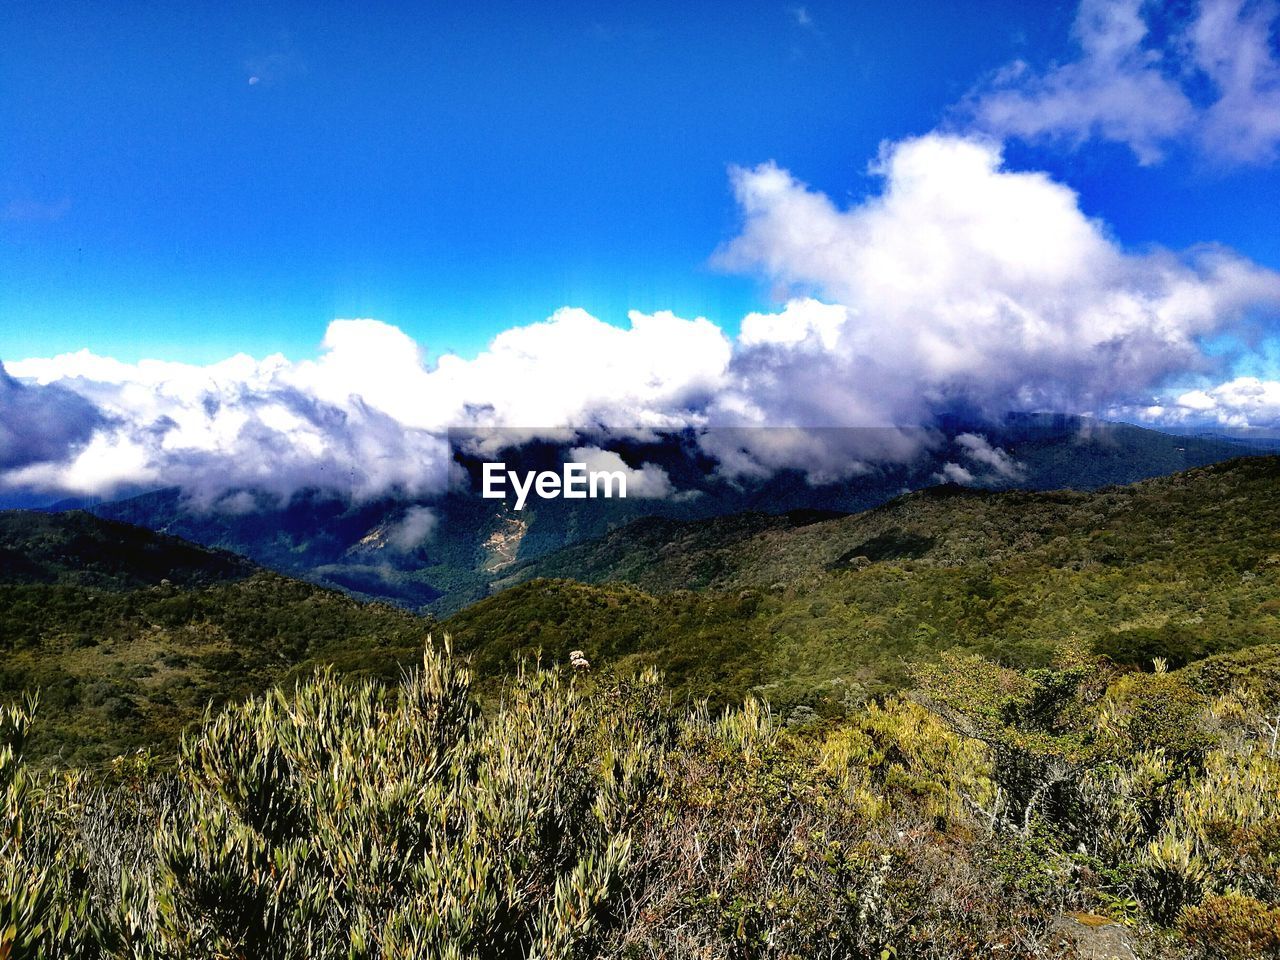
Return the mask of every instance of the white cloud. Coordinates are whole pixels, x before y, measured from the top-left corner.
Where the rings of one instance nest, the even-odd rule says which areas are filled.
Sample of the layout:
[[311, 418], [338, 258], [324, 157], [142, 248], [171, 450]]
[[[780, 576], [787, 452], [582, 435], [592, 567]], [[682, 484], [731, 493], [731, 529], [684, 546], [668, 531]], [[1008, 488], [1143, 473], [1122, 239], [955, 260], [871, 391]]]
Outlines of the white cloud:
[[[771, 164], [732, 173], [743, 216], [742, 232], [718, 254], [720, 264], [762, 277], [793, 296], [780, 310], [744, 317], [736, 343], [708, 319], [632, 313], [628, 327], [615, 327], [575, 308], [502, 332], [474, 360], [448, 355], [435, 360], [406, 332], [371, 319], [331, 322], [317, 360], [238, 356], [206, 366], [148, 360], [131, 365], [85, 352], [9, 364], [14, 379], [0, 378], [0, 487], [106, 494], [135, 485], [179, 484], [203, 504], [241, 510], [245, 490], [282, 496], [315, 486], [364, 499], [395, 491], [422, 496], [448, 488], [448, 428], [498, 429], [493, 438], [551, 437], [574, 442], [574, 431], [597, 429], [641, 437], [663, 430], [695, 430], [724, 477], [740, 479], [798, 467], [815, 483], [827, 483], [942, 450], [947, 440], [933, 427], [942, 413], [1001, 415], [1017, 408], [1082, 413], [1134, 408], [1134, 397], [1158, 394], [1163, 384], [1214, 369], [1201, 345], [1205, 338], [1280, 309], [1280, 276], [1220, 247], [1132, 252], [1119, 247], [1101, 223], [1084, 215], [1073, 191], [1044, 174], [1005, 170], [998, 144], [979, 138], [933, 134], [884, 146], [873, 170], [884, 183], [878, 194], [845, 208]], [[1270, 400], [1242, 380], [1152, 408], [1150, 419], [1268, 415]], [[955, 442], [952, 479], [1016, 478], [1017, 464], [976, 434]], [[646, 463], [628, 473], [632, 496], [671, 496], [670, 478]]]
[[387, 540], [392, 548], [402, 553], [407, 553], [419, 547], [433, 538], [439, 525], [439, 517], [432, 508], [421, 506], [411, 506], [388, 534]]
[[1161, 52], [1143, 45], [1147, 32], [1139, 0], [1083, 0], [1072, 32], [1082, 51], [1079, 59], [1038, 74], [1025, 62], [1015, 62], [998, 73], [987, 90], [971, 104], [979, 127], [1001, 135], [1032, 139], [1046, 135], [1064, 137], [1078, 144], [1094, 136], [1127, 143], [1142, 164], [1160, 160], [1165, 142], [1183, 132], [1194, 118], [1194, 107], [1175, 81], [1165, 75]]
[[935, 475], [937, 482], [952, 483], [967, 486], [994, 486], [1023, 479], [1026, 472], [1025, 466], [1013, 458], [1007, 451], [993, 446], [986, 437], [973, 433], [962, 433], [954, 438], [954, 445], [968, 465], [953, 461], [946, 462]]
[[[1159, 162], [1170, 143], [1186, 139], [1210, 156], [1226, 162], [1255, 163], [1273, 160], [1280, 141], [1280, 63], [1269, 37], [1278, 13], [1275, 3], [1240, 0], [1203, 0], [1185, 22], [1172, 21], [1170, 10], [1139, 0], [1082, 0], [1073, 29], [1079, 58], [1038, 71], [1021, 60], [1005, 67], [966, 100], [964, 108], [979, 128], [1002, 137], [1057, 138], [1076, 144], [1095, 138], [1128, 144], [1141, 164]], [[1158, 35], [1150, 26], [1160, 19]]]
[[294, 363], [277, 354], [259, 361], [242, 354], [208, 367], [150, 360], [129, 364], [83, 352], [8, 364], [19, 399], [38, 387], [84, 404], [102, 420], [91, 434], [80, 431], [74, 449], [66, 443], [0, 476], [3, 486], [107, 494], [132, 483], [181, 485], [207, 506], [229, 489], [245, 487], [287, 495], [305, 486], [332, 489], [363, 499], [396, 489], [412, 495], [440, 492], [448, 485], [449, 427], [531, 427], [541, 435], [553, 428], [679, 429], [696, 424], [700, 410], [726, 377], [731, 349], [728, 338], [706, 319], [684, 320], [669, 313], [631, 314], [629, 329], [610, 326], [580, 310], [564, 309], [545, 321], [504, 331], [474, 361], [446, 355], [432, 368], [420, 346], [401, 330], [375, 320], [340, 320], [330, 323], [319, 359]]
[[1210, 80], [1219, 95], [1203, 113], [1200, 134], [1205, 147], [1230, 160], [1247, 163], [1274, 160], [1280, 141], [1280, 58], [1270, 37], [1277, 27], [1278, 6], [1272, 2], [1247, 3], [1242, 0], [1205, 0], [1188, 36], [1196, 65]]
[[407, 425], [435, 432], [463, 426], [581, 428], [594, 424], [653, 428], [684, 427], [687, 410], [721, 386], [732, 348], [721, 330], [705, 319], [685, 320], [665, 311], [650, 315], [632, 311], [629, 329], [612, 326], [579, 309], [563, 308], [547, 320], [503, 331], [473, 360], [445, 354], [432, 370], [418, 344], [398, 328], [372, 320], [334, 320], [325, 336], [325, 354], [316, 362], [302, 363], [281, 372], [286, 382], [332, 404], [345, 405], [355, 397]]
[[813, 352], [829, 351], [836, 348], [841, 332], [848, 318], [846, 309], [837, 304], [827, 304], [812, 298], [803, 298], [790, 301], [781, 312], [774, 314], [750, 313], [742, 320], [737, 344], [741, 347], [752, 347], [770, 344], [777, 345], [794, 345]]
[[1205, 364], [1199, 338], [1230, 326], [1252, 310], [1280, 307], [1280, 276], [1221, 248], [1206, 246], [1180, 254], [1159, 250], [1135, 254], [1118, 247], [1101, 224], [1083, 215], [1074, 192], [1045, 175], [1004, 170], [998, 145], [980, 140], [935, 134], [886, 146], [875, 170], [885, 181], [881, 194], [844, 210], [772, 164], [734, 172], [734, 186], [745, 215], [743, 231], [719, 254], [722, 265], [764, 276], [802, 296], [776, 316], [747, 318], [733, 366], [734, 379], [712, 407], [712, 423], [884, 427], [928, 423], [935, 412], [955, 405], [1001, 414], [1010, 409], [1092, 410], [1116, 396]]
[[548, 321], [503, 331], [475, 361], [443, 356], [432, 376], [431, 407], [446, 414], [436, 424], [581, 428], [593, 425], [660, 429], [688, 426], [691, 414], [724, 385], [731, 354], [731, 342], [717, 326], [704, 318], [685, 320], [665, 311], [649, 315], [632, 310], [627, 330], [600, 321], [582, 310], [565, 308], [556, 312]]
[[75, 392], [93, 403], [104, 420], [90, 443], [65, 460], [53, 460], [4, 476], [6, 486], [58, 489], [77, 493], [108, 494], [128, 484], [171, 484], [181, 486], [206, 503], [230, 488], [249, 487], [286, 495], [305, 485], [336, 489], [364, 498], [392, 488], [421, 493], [437, 486], [446, 444], [426, 431], [404, 424], [351, 394], [336, 402], [302, 384], [308, 364], [295, 365], [277, 355], [258, 362], [243, 354], [206, 367], [148, 360], [129, 365], [83, 351], [50, 359], [21, 361], [7, 365], [14, 376]]
[[1246, 376], [1235, 378], [1217, 385], [1183, 392], [1163, 403], [1117, 412], [1135, 414], [1148, 421], [1168, 425], [1218, 426], [1235, 429], [1246, 428], [1280, 429], [1280, 381]]
[[1014, 459], [1007, 451], [993, 446], [986, 437], [972, 433], [962, 433], [955, 438], [955, 442], [969, 459], [987, 469], [995, 480], [1016, 480], [1025, 476], [1025, 466]]
[[935, 478], [944, 483], [952, 483], [967, 486], [975, 484], [975, 478], [971, 471], [955, 462], [946, 462]]
[[573, 447], [569, 458], [572, 462], [584, 463], [589, 474], [598, 471], [617, 472], [625, 476], [627, 497], [637, 499], [666, 499], [676, 493], [666, 471], [660, 466], [646, 462], [638, 469], [630, 467], [618, 453], [593, 446]]

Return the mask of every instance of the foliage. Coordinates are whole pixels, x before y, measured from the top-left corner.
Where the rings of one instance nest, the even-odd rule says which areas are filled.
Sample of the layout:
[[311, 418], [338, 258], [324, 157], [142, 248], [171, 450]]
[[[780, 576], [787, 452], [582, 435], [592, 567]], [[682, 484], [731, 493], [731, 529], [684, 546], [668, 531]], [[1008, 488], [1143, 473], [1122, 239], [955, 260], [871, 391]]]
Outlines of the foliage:
[[[469, 695], [470, 673], [447, 653], [428, 649], [420, 667], [394, 687], [372, 681], [344, 682], [327, 670], [300, 684], [288, 697], [280, 690], [207, 716], [202, 730], [184, 741], [178, 770], [167, 791], [138, 791], [139, 781], [103, 788], [95, 804], [74, 804], [76, 787], [47, 774], [42, 804], [32, 812], [33, 852], [12, 869], [41, 879], [26, 893], [16, 878], [4, 897], [19, 935], [12, 956], [57, 955], [60, 917], [76, 912], [68, 931], [81, 955], [224, 957], [572, 956], [599, 942], [616, 912], [615, 901], [630, 867], [631, 829], [648, 805], [662, 797], [656, 779], [669, 735], [652, 676], [617, 685], [604, 697], [589, 700], [556, 672], [527, 671], [512, 683], [505, 709], [494, 719], [482, 718]], [[130, 804], [146, 816], [131, 819], [140, 832], [156, 828], [153, 844], [92, 901], [74, 902], [75, 879], [97, 874], [111, 853], [85, 840], [109, 821], [116, 827]], [[26, 732], [28, 712], [13, 712], [17, 731]]]
[[[431, 648], [398, 685], [321, 670], [295, 686], [208, 712], [200, 728], [185, 737], [176, 770], [140, 756], [120, 760], [98, 776], [27, 768], [20, 760], [34, 705], [6, 709], [0, 720], [0, 782], [5, 800], [1, 954], [7, 957], [252, 958], [542, 957], [917, 958], [1035, 957], [1062, 916], [1115, 917], [1150, 948], [1209, 958], [1275, 955], [1275, 918], [1280, 905], [1280, 764], [1266, 731], [1277, 705], [1246, 688], [1177, 699], [1198, 677], [1191, 669], [1144, 676], [1093, 663], [1019, 672], [970, 657], [946, 657], [909, 697], [871, 703], [836, 724], [797, 729], [756, 697], [724, 712], [675, 707], [656, 677], [521, 668], [488, 712], [478, 707], [468, 667], [446, 648]], [[1189, 751], [1175, 756], [1118, 719], [1136, 694], [1143, 712], [1166, 700], [1197, 711]], [[1042, 791], [1044, 756], [1072, 764], [1074, 773]], [[1002, 762], [1002, 751], [1022, 751], [1023, 763]]]
[[42, 693], [42, 719], [26, 746], [30, 757], [58, 755], [75, 763], [105, 762], [121, 752], [141, 748], [173, 749], [183, 728], [198, 717], [205, 704], [242, 698], [309, 671], [317, 663], [331, 663], [345, 672], [398, 676], [400, 664], [414, 661], [430, 623], [385, 605], [361, 605], [340, 594], [266, 572], [237, 557], [81, 513], [51, 515], [11, 511], [0, 513], [0, 696], [38, 688]]
[[1192, 941], [1203, 945], [1208, 956], [1216, 958], [1233, 958], [1248, 957], [1263, 960], [1280, 957], [1280, 907], [1265, 904], [1247, 896], [1229, 894], [1222, 896], [1210, 896], [1199, 906], [1188, 910], [1182, 918], [1181, 928]]
[[[984, 657], [1014, 669], [1052, 668], [1068, 647], [1149, 672], [1157, 656], [1172, 668], [1209, 662], [1260, 682], [1266, 670], [1280, 693], [1280, 669], [1217, 656], [1280, 641], [1280, 556], [1271, 533], [1280, 521], [1280, 459], [1255, 458], [1096, 493], [924, 491], [855, 517], [747, 514], [702, 522], [643, 521], [518, 573], [513, 580], [541, 572], [568, 573], [588, 581], [533, 580], [491, 596], [446, 622], [487, 696], [494, 696], [516, 662], [541, 655], [558, 662], [573, 649], [622, 671], [661, 668], [677, 699], [708, 700], [715, 710], [758, 695], [795, 723], [853, 716], [865, 702], [910, 686], [913, 665], [949, 650]], [[123, 750], [169, 747], [207, 701], [227, 702], [306, 674], [318, 662], [344, 671], [390, 678], [413, 659], [432, 623], [380, 604], [355, 604], [341, 595], [255, 569], [224, 568], [228, 556], [83, 515], [6, 514], [0, 518], [0, 542], [44, 572], [37, 576], [0, 563], [0, 695], [40, 687], [45, 707], [31, 754], [98, 763]], [[1205, 675], [1195, 685], [1222, 689], [1239, 679]], [[329, 520], [354, 530], [369, 517], [343, 514]], [[1145, 723], [1134, 699], [1134, 730]]]
[[[700, 590], [542, 580], [519, 584], [451, 620], [463, 656], [419, 645], [429, 621], [233, 563], [220, 556], [82, 518], [11, 522], [0, 600], [0, 693], [40, 687], [41, 701], [0, 709], [0, 958], [566, 957], [931, 958], [1041, 956], [1064, 916], [1125, 924], [1125, 936], [1151, 955], [1214, 958], [1273, 955], [1280, 894], [1280, 648], [1277, 461], [1260, 459], [1097, 494], [978, 494], [952, 490], [910, 497], [862, 517], [812, 522], [725, 519], [704, 542], [689, 524], [664, 529], [671, 549], [618, 554], [637, 579], [689, 572]], [[558, 670], [571, 650], [583, 650], [597, 672]]]
[[828, 719], [847, 715], [868, 698], [900, 690], [911, 682], [911, 665], [954, 649], [1019, 669], [1053, 667], [1069, 647], [1079, 659], [1101, 658], [1149, 672], [1158, 658], [1172, 668], [1263, 644], [1280, 643], [1280, 551], [1273, 534], [1280, 525], [1280, 457], [1241, 460], [1129, 486], [1092, 492], [994, 492], [954, 489], [920, 491], [863, 514], [803, 523], [751, 514], [690, 523], [654, 520], [637, 523], [525, 566], [502, 582], [509, 587], [445, 621], [461, 648], [475, 655], [479, 675], [505, 672], [520, 656], [562, 656], [581, 648], [592, 662], [660, 666], [677, 693], [723, 706], [762, 694], [784, 715], [801, 705]]

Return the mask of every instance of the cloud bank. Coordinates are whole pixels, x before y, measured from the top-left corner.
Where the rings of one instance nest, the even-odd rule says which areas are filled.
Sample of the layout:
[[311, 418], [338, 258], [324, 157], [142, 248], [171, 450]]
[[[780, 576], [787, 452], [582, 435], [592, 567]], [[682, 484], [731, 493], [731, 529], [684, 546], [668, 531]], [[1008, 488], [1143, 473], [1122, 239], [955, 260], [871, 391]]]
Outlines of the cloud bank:
[[[1074, 191], [1041, 172], [1010, 170], [1003, 161], [1003, 140], [1112, 141], [1127, 145], [1142, 164], [1158, 163], [1173, 146], [1186, 144], [1224, 163], [1266, 163], [1280, 147], [1280, 59], [1272, 37], [1280, 9], [1274, 1], [1202, 0], [1188, 11], [1137, 0], [1083, 0], [1073, 27], [1074, 57], [1048, 66], [1011, 63], [965, 99], [954, 115], [960, 128], [885, 144], [870, 168], [880, 190], [859, 202], [842, 206], [772, 163], [730, 171], [742, 228], [714, 257], [716, 265], [766, 281], [785, 301], [774, 311], [748, 314], [734, 338], [708, 319], [634, 312], [618, 327], [573, 307], [500, 334], [477, 357], [437, 356], [403, 331], [373, 319], [334, 320], [314, 361], [240, 355], [206, 366], [147, 360], [131, 365], [86, 351], [0, 366], [0, 490], [104, 495], [147, 486], [180, 485], [199, 503], [233, 512], [310, 487], [364, 499], [394, 492], [416, 497], [442, 492], [450, 483], [450, 428], [576, 442], [577, 430], [631, 434], [690, 430], [727, 479], [761, 478], [791, 467], [822, 484], [916, 457], [926, 448], [945, 457], [941, 477], [969, 484], [1017, 480], [1021, 467], [975, 432], [948, 441], [931, 428], [946, 414], [998, 417], [1015, 409], [1094, 414], [1181, 426], [1280, 427], [1280, 382], [1232, 375], [1213, 339], [1272, 325], [1280, 311], [1280, 275], [1222, 247], [1125, 249], [1100, 221], [1086, 216]], [[596, 446], [574, 452], [626, 473], [633, 496], [678, 496], [668, 476], [654, 464], [630, 464]], [[406, 551], [432, 537], [435, 514], [409, 513], [394, 536]]]
[[[447, 487], [450, 456], [447, 433], [450, 427], [531, 427], [530, 436], [553, 429], [625, 424], [630, 428], [677, 429], [693, 424], [727, 373], [731, 349], [725, 334], [707, 320], [683, 320], [668, 314], [632, 314], [630, 329], [613, 327], [579, 310], [564, 309], [543, 322], [505, 331], [474, 361], [447, 355], [431, 365], [420, 346], [398, 328], [369, 319], [331, 322], [318, 360], [294, 362], [277, 355], [258, 360], [242, 354], [208, 367], [148, 360], [131, 365], [85, 352], [7, 364], [12, 376], [0, 382], [0, 409], [4, 426], [0, 483], [9, 488], [106, 495], [123, 486], [180, 485], [204, 504], [220, 503], [226, 491], [245, 488], [286, 496], [303, 487], [329, 488], [363, 499], [394, 491], [413, 496], [438, 493]], [[42, 417], [65, 417], [63, 432], [41, 428]]]
[[1260, 427], [1280, 432], [1280, 381], [1248, 377], [1238, 377], [1217, 385], [1182, 392], [1161, 403], [1157, 403], [1132, 412], [1149, 422], [1171, 426], [1214, 426], [1235, 429]]
[[[707, 319], [632, 312], [627, 327], [612, 326], [578, 309], [562, 309], [546, 320], [504, 331], [474, 360], [446, 354], [436, 359], [403, 331], [372, 319], [332, 321], [316, 361], [239, 355], [207, 367], [150, 360], [131, 365], [87, 352], [10, 363], [0, 386], [0, 481], [6, 488], [104, 494], [129, 486], [177, 484], [208, 504], [247, 489], [285, 496], [303, 487], [328, 488], [363, 499], [392, 491], [419, 496], [442, 491], [448, 482], [449, 428], [523, 428], [532, 436], [595, 428], [616, 431], [694, 430], [728, 477], [764, 476], [783, 467], [800, 467], [819, 483], [914, 457], [931, 439], [927, 429], [942, 413], [1048, 409], [1072, 413], [1140, 408], [1150, 420], [1220, 419], [1253, 423], [1277, 417], [1274, 384], [1238, 380], [1153, 405], [1150, 398], [1172, 379], [1214, 369], [1204, 339], [1280, 310], [1280, 276], [1222, 247], [1128, 252], [1082, 212], [1075, 193], [1041, 173], [1007, 170], [998, 143], [978, 137], [932, 134], [886, 145], [871, 169], [883, 182], [879, 194], [843, 208], [773, 164], [732, 171], [732, 185], [742, 212], [742, 231], [716, 255], [720, 266], [762, 277], [791, 295], [778, 312], [747, 315], [733, 340]], [[975, 435], [957, 449], [954, 478], [1015, 477], [1017, 467]], [[670, 496], [670, 481], [656, 466], [623, 464], [638, 495]], [[431, 531], [424, 516], [405, 529], [408, 540]]]

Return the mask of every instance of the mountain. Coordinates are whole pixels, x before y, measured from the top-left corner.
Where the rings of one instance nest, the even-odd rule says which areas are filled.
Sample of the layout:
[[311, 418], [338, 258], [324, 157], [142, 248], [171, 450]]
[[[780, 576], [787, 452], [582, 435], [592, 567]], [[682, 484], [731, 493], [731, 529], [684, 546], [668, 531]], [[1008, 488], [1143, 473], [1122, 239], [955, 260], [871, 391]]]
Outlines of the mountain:
[[256, 569], [252, 563], [229, 552], [209, 549], [125, 523], [100, 519], [83, 511], [54, 514], [19, 511], [4, 511], [0, 513], [0, 582], [7, 584], [53, 584], [121, 590], [155, 585], [165, 580], [182, 587], [244, 579]]
[[[803, 513], [769, 517], [750, 515], [684, 522], [644, 520], [516, 567], [497, 582], [500, 587], [539, 577], [568, 578], [591, 584], [618, 579], [658, 593], [676, 587], [723, 590], [784, 584], [878, 561], [919, 561], [931, 567], [950, 568], [976, 562], [1022, 561], [1070, 568], [1110, 556], [1098, 550], [1099, 543], [1123, 543], [1125, 559], [1151, 558], [1174, 546], [1183, 558], [1222, 555], [1251, 548], [1255, 553], [1280, 552], [1280, 544], [1267, 525], [1277, 518], [1270, 512], [1279, 492], [1272, 489], [1279, 457], [1246, 458], [1101, 491], [982, 491], [947, 483], [903, 496], [880, 507], [857, 514], [826, 519]], [[1224, 506], [1223, 496], [1236, 498]], [[1247, 499], [1247, 509], [1235, 504]]]
[[507, 588], [443, 623], [484, 672], [507, 668], [519, 657], [540, 654], [557, 662], [579, 648], [597, 665], [627, 669], [653, 664], [667, 673], [676, 691], [729, 704], [755, 688], [786, 710], [801, 706], [830, 715], [905, 682], [911, 663], [957, 647], [1018, 668], [1046, 665], [1067, 647], [1147, 669], [1158, 656], [1175, 665], [1280, 639], [1280, 457], [1247, 458], [1097, 492], [980, 491], [947, 485], [916, 492], [864, 513], [830, 519], [749, 515], [690, 522], [642, 521], [522, 566], [503, 577]]
[[429, 630], [449, 632], [472, 661], [483, 688], [493, 692], [522, 656], [561, 662], [576, 648], [605, 671], [657, 665], [678, 694], [728, 705], [755, 689], [784, 710], [839, 716], [868, 697], [901, 687], [915, 662], [958, 647], [1018, 668], [1044, 665], [1070, 647], [1139, 667], [1159, 656], [1176, 665], [1280, 638], [1280, 459], [1258, 456], [1100, 491], [995, 491], [941, 485], [850, 516], [804, 509], [776, 515], [754, 512], [695, 520], [648, 518], [494, 573], [495, 593], [438, 624], [385, 604], [358, 602], [340, 592], [285, 577], [232, 555], [85, 513], [0, 512], [0, 696], [40, 687], [43, 697], [40, 752], [90, 762], [133, 747], [167, 745], [207, 703], [239, 698], [328, 661], [345, 671], [391, 676], [414, 657]]
[[[457, 455], [458, 474], [470, 478], [471, 486], [436, 498], [387, 497], [361, 502], [314, 490], [301, 491], [284, 502], [257, 491], [235, 491], [213, 502], [195, 502], [174, 488], [89, 507], [96, 514], [238, 553], [267, 567], [366, 599], [385, 600], [410, 609], [448, 616], [506, 584], [517, 566], [600, 536], [643, 517], [685, 521], [755, 512], [772, 516], [805, 510], [844, 514], [873, 508], [905, 492], [935, 485], [945, 476], [963, 478], [979, 488], [1088, 489], [1143, 479], [1233, 458], [1252, 450], [1243, 439], [1174, 435], [1133, 426], [1051, 415], [1021, 415], [993, 425], [954, 420], [933, 431], [918, 431], [919, 454], [904, 464], [871, 468], [837, 482], [813, 485], [800, 470], [783, 470], [761, 479], [724, 479], [691, 435], [660, 436], [641, 441], [614, 438], [608, 447], [633, 466], [651, 464], [665, 471], [677, 496], [590, 500], [534, 499], [518, 513], [509, 502], [483, 499], [477, 495], [480, 458], [471, 454]], [[559, 468], [581, 438], [565, 443], [515, 443], [490, 455], [520, 470]], [[828, 442], [849, 445], [849, 431], [829, 431]], [[976, 430], [987, 447], [974, 450]]]
[[[593, 957], [694, 943], [705, 956], [756, 956], [769, 936], [795, 956], [937, 955], [940, 941], [952, 957], [1056, 952], [1177, 956], [1271, 956], [1277, 924], [1274, 859], [1280, 777], [1273, 740], [1280, 672], [1280, 457], [1238, 460], [1100, 492], [983, 491], [942, 485], [855, 515], [746, 513], [697, 521], [644, 520], [506, 573], [529, 578], [449, 619], [460, 656], [420, 650], [426, 621], [278, 575], [237, 558], [86, 514], [0, 514], [1, 704], [23, 688], [43, 688], [31, 740], [24, 709], [0, 711], [10, 858], [0, 892], [36, 921], [7, 926], [18, 956], [105, 956], [125, 949], [192, 953], [217, 939], [225, 955], [313, 955], [367, 949], [369, 929], [408, 956], [435, 930], [444, 948], [492, 954], [555, 952], [585, 916], [599, 917]], [[172, 744], [207, 701], [242, 701], [194, 726], [175, 757]], [[330, 661], [375, 683], [326, 675], [295, 686], [299, 672]], [[97, 768], [21, 773], [21, 754]], [[159, 746], [157, 759], [101, 765], [123, 750]], [[517, 659], [538, 653], [561, 670], [510, 672]], [[412, 658], [419, 665], [401, 684], [376, 682]], [[569, 651], [582, 649], [595, 667], [564, 669]], [[437, 923], [442, 897], [457, 906], [454, 925]], [[598, 582], [535, 578], [551, 568]], [[658, 665], [672, 686], [632, 671]], [[730, 709], [685, 709], [693, 697]]]
[[178, 733], [211, 702], [218, 703], [256, 693], [327, 661], [348, 672], [397, 675], [400, 663], [415, 659], [432, 624], [395, 607], [358, 603], [343, 594], [277, 575], [240, 557], [81, 512], [52, 514], [0, 511], [0, 700], [12, 700], [28, 690], [40, 690], [40, 721], [30, 754], [89, 764], [138, 747], [171, 747]]

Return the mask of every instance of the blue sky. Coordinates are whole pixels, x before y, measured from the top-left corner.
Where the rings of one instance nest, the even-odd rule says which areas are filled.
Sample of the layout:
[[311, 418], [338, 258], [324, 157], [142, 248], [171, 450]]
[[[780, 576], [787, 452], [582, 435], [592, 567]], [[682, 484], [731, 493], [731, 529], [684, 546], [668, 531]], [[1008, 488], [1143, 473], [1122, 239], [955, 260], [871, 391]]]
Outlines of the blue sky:
[[[751, 426], [910, 428], [895, 445], [815, 454], [805, 449], [707, 450], [724, 468], [760, 475], [790, 465], [827, 479], [920, 453], [911, 438], [957, 411], [996, 418], [1014, 410], [1048, 410], [1188, 429], [1280, 429], [1280, 4], [1272, 0], [1079, 0], [1072, 3], [734, 3], [260, 4], [18, 3], [0, 8], [0, 490], [102, 495], [174, 482], [213, 502], [226, 490], [266, 485], [280, 493], [342, 480], [357, 497], [423, 489], [449, 428], [688, 430]], [[1008, 455], [976, 444], [957, 452], [957, 470], [978, 478]]]
[[[562, 305], [582, 306], [608, 322], [623, 323], [627, 309], [707, 316], [731, 331], [745, 312], [774, 305], [768, 283], [713, 269], [707, 259], [738, 227], [726, 168], [774, 160], [835, 200], [855, 198], [875, 186], [864, 173], [880, 142], [933, 130], [972, 86], [1013, 58], [1043, 63], [1068, 57], [1073, 6], [1017, 3], [632, 3], [196, 4], [15, 2], [0, 12], [6, 50], [0, 64], [0, 359], [45, 355], [86, 347], [127, 361], [151, 355], [206, 363], [239, 351], [311, 356], [332, 317], [375, 317], [400, 327], [431, 349], [473, 354], [501, 329], [543, 318]], [[1273, 169], [1222, 170], [1195, 157], [1175, 156], [1156, 169], [1140, 167], [1122, 146], [1102, 144], [1076, 151], [1017, 146], [1007, 154], [1014, 165], [1047, 170], [1079, 191], [1085, 212], [1103, 217], [1125, 244], [1223, 242], [1264, 265], [1280, 266], [1280, 243], [1272, 223], [1280, 191]]]

